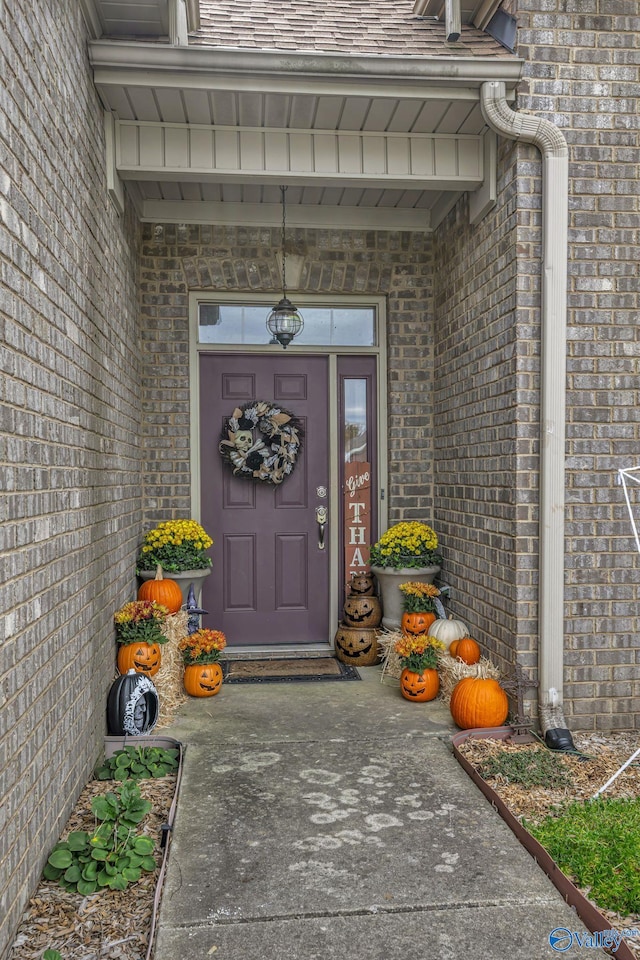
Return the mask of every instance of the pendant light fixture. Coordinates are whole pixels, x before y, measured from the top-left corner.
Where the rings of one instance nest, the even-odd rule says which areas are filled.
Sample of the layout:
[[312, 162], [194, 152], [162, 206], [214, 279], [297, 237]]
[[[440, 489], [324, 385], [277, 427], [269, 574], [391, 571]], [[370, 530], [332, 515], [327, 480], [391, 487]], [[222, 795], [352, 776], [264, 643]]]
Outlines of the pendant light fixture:
[[271, 310], [266, 320], [266, 326], [272, 337], [271, 342], [279, 342], [285, 350], [289, 344], [303, 329], [304, 321], [302, 316], [294, 304], [288, 299], [286, 291], [286, 214], [285, 195], [287, 188], [281, 185], [282, 205], [282, 279], [283, 297]]

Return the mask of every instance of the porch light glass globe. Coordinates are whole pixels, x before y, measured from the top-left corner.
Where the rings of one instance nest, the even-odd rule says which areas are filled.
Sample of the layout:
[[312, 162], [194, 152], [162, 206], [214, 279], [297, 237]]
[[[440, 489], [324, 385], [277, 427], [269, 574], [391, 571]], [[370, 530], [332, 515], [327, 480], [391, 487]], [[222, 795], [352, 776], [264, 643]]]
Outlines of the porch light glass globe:
[[286, 349], [287, 345], [302, 331], [304, 324], [303, 317], [293, 303], [285, 295], [270, 312], [266, 320], [266, 326], [270, 333]]

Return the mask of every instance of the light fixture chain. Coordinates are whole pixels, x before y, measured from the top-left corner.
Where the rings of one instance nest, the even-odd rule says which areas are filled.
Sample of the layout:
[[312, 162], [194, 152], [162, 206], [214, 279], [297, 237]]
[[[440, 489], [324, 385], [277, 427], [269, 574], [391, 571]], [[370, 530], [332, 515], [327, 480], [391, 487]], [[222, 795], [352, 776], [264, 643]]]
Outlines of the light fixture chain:
[[286, 213], [285, 196], [287, 189], [285, 185], [281, 186], [282, 202], [282, 277], [283, 297], [286, 298]]

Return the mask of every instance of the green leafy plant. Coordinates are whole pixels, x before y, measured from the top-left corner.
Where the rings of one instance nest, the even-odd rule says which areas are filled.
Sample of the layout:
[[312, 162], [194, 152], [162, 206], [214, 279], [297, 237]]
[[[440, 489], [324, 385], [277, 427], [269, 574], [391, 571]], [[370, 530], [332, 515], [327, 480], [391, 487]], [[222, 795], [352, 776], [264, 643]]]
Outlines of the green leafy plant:
[[503, 751], [482, 761], [479, 770], [484, 779], [497, 778], [506, 783], [516, 783], [528, 788], [536, 786], [568, 786], [571, 782], [571, 776], [560, 757], [545, 749], [535, 750]]
[[611, 798], [572, 802], [555, 815], [548, 817], [538, 825], [525, 823], [526, 829], [542, 844], [564, 873], [571, 877], [577, 886], [588, 889], [590, 898], [601, 908], [627, 915], [637, 912], [640, 901], [640, 799]]
[[44, 951], [42, 956], [42, 960], [63, 960], [63, 958], [59, 951], [52, 949], [48, 949]]
[[128, 746], [123, 749], [117, 751], [109, 758], [104, 761], [103, 765], [96, 769], [95, 776], [97, 780], [107, 780], [111, 779], [121, 781], [163, 777], [177, 769], [179, 752], [177, 749], [166, 749], [158, 747]]
[[137, 826], [151, 810], [152, 804], [141, 796], [139, 787], [133, 782], [126, 782], [116, 790], [93, 798], [91, 807], [96, 819], [96, 827], [92, 834], [85, 831], [73, 831], [53, 848], [43, 872], [45, 879], [57, 881], [64, 888], [87, 896], [103, 888], [123, 890], [131, 883], [137, 881], [144, 871], [153, 871], [157, 865], [154, 855], [154, 841], [148, 836], [135, 833]]

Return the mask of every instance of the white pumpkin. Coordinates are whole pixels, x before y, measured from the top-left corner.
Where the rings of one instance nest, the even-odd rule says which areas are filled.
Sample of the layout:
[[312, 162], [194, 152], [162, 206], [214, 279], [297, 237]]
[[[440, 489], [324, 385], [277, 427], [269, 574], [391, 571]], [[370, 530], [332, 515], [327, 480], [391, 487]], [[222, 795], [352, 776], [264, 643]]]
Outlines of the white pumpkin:
[[449, 619], [437, 619], [429, 628], [429, 634], [444, 643], [448, 647], [453, 640], [458, 640], [469, 635], [469, 630], [466, 624], [460, 620], [449, 617]]

